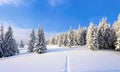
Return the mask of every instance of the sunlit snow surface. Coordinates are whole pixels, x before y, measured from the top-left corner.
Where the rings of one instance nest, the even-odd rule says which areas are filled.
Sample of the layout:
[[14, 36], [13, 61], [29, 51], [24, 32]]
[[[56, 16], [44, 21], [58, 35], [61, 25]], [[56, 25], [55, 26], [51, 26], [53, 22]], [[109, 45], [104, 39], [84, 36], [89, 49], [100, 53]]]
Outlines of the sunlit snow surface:
[[1, 58], [0, 61], [0, 72], [120, 72], [120, 52], [115, 51], [105, 50], [92, 51], [88, 50], [86, 46], [74, 47], [73, 48], [61, 47], [62, 48], [55, 46], [47, 46], [48, 49], [46, 53], [42, 54], [31, 53], [27, 53], [27, 46], [24, 48], [20, 48], [20, 54], [15, 56], [5, 58]]

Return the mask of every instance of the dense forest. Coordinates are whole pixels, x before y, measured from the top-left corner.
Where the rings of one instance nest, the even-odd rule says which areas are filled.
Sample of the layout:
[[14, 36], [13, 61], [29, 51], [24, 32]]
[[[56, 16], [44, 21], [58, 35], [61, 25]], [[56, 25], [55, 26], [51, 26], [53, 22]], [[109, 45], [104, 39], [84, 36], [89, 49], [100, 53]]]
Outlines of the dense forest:
[[88, 29], [87, 27], [80, 27], [80, 24], [77, 30], [72, 29], [72, 27], [69, 28], [71, 29], [67, 32], [64, 32], [57, 35], [53, 37], [48, 40], [47, 39], [47, 44], [54, 45], [59, 45], [60, 47], [63, 46], [69, 46], [71, 48], [73, 46], [86, 45], [89, 49], [93, 50], [104, 49], [111, 49], [120, 50], [120, 15], [118, 15], [118, 17], [116, 21], [114, 22], [112, 27], [109, 26], [111, 25], [107, 22], [107, 18], [105, 17], [102, 18], [98, 25], [99, 26], [95, 26], [93, 22], [90, 22]]

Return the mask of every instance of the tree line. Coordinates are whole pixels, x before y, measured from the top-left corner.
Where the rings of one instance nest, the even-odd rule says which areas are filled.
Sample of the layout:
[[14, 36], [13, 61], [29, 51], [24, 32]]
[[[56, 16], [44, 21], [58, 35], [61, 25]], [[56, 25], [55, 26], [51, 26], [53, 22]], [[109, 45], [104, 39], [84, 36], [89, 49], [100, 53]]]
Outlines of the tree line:
[[93, 22], [90, 22], [89, 26], [87, 27], [89, 28], [83, 28], [79, 26], [77, 30], [73, 30], [71, 26], [70, 29], [68, 32], [60, 33], [60, 34], [53, 37], [46, 41], [48, 42], [45, 43], [49, 44], [63, 46], [69, 46], [71, 48], [73, 46], [86, 45], [89, 49], [93, 50], [104, 49], [111, 49], [120, 50], [120, 15], [119, 13], [117, 20], [114, 22], [112, 27], [109, 26], [111, 25], [107, 22], [107, 18], [105, 17], [102, 18], [98, 25], [99, 26], [95, 26]]
[[59, 34], [58, 35], [53, 37], [46, 41], [48, 42], [45, 43], [52, 45], [58, 45], [59, 47], [64, 46], [69, 46], [70, 47], [78, 45], [85, 45], [86, 44], [86, 40], [87, 28], [83, 27], [82, 29], [79, 24], [79, 28], [77, 30], [73, 30], [71, 26], [70, 29], [68, 32], [64, 32]]
[[[18, 44], [17, 44], [15, 39], [13, 35], [13, 31], [11, 27], [9, 25], [8, 29], [4, 35], [4, 31], [3, 26], [0, 26], [0, 58], [5, 57], [13, 56], [14, 55], [19, 54], [19, 51]], [[34, 28], [32, 31], [30, 35], [30, 37], [28, 47], [28, 52], [29, 52], [44, 53], [45, 51], [46, 49], [47, 51], [46, 45], [44, 33], [43, 29], [39, 27], [37, 33], [36, 37], [35, 35]]]

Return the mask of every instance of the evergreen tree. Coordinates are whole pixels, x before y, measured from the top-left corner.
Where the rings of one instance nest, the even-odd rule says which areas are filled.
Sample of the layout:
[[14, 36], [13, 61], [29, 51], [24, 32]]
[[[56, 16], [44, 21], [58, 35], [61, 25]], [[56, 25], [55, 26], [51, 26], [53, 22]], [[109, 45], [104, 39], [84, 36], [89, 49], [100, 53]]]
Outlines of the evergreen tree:
[[109, 42], [110, 32], [110, 27], [108, 23], [106, 22], [106, 18], [103, 18], [98, 27], [98, 39], [99, 49], [106, 49], [110, 48]]
[[55, 45], [58, 45], [59, 36], [56, 36], [55, 39]]
[[55, 45], [55, 37], [52, 37], [50, 40], [50, 44], [53, 45]]
[[13, 46], [14, 44], [13, 48], [15, 49], [15, 53], [19, 53], [18, 45], [17, 44], [15, 38], [13, 41]]
[[116, 50], [120, 50], [120, 27], [118, 32], [116, 32], [117, 36], [116, 46]]
[[116, 50], [120, 50], [120, 15], [119, 13], [117, 21], [114, 23], [113, 27], [115, 34], [116, 37], [114, 38], [115, 42]]
[[86, 38], [87, 32], [87, 28], [83, 28], [83, 32], [82, 30], [84, 40], [83, 43], [83, 45], [86, 45]]
[[62, 34], [59, 36], [58, 45], [60, 48], [63, 44], [63, 41]]
[[94, 50], [98, 49], [97, 36], [97, 30], [93, 23], [89, 23], [91, 24], [89, 25], [86, 38], [87, 38], [87, 45], [89, 49]]
[[48, 45], [52, 44], [50, 42], [50, 40], [49, 38], [46, 42], [47, 46]]
[[39, 27], [38, 30], [36, 40], [35, 47], [34, 51], [38, 53], [44, 53], [47, 48], [46, 47], [45, 39], [43, 30]]
[[3, 51], [4, 47], [3, 49], [4, 42], [3, 35], [3, 26], [0, 26], [0, 58], [3, 57]]
[[82, 30], [79, 24], [79, 27], [76, 33], [76, 37], [77, 43], [79, 46], [81, 42], [81, 30]]
[[78, 45], [84, 45], [84, 39], [83, 32], [82, 28], [79, 27], [77, 31], [77, 41]]
[[28, 52], [33, 52], [33, 51], [35, 44], [35, 38], [36, 40], [34, 29], [33, 29], [30, 35], [30, 38], [28, 46]]
[[74, 44], [74, 30], [73, 32], [72, 27], [70, 27], [70, 30], [68, 36], [68, 45], [71, 49], [71, 46], [75, 45]]
[[77, 45], [78, 45], [77, 38], [77, 32], [78, 31], [74, 30], [74, 37], [72, 38], [74, 38], [73, 42], [74, 46]]
[[13, 37], [13, 32], [11, 27], [9, 25], [8, 30], [5, 34], [5, 47], [7, 52], [6, 52], [4, 56], [7, 57], [8, 56], [12, 56], [16, 54], [17, 52], [18, 54], [18, 48], [15, 46], [17, 46], [14, 38]]
[[21, 39], [19, 46], [20, 48], [24, 48], [24, 44], [22, 40]]
[[63, 41], [63, 45], [66, 46], [67, 46], [68, 42], [68, 38], [66, 37], [68, 37], [67, 32], [63, 34], [63, 38], [64, 36]]
[[116, 39], [116, 34], [113, 28], [112, 30], [111, 28], [110, 32], [110, 36], [108, 38], [109, 42], [107, 43], [109, 43], [109, 47], [112, 49], [115, 49], [116, 40], [117, 38]]
[[86, 35], [87, 31], [86, 28], [81, 28], [79, 24], [79, 27], [76, 33], [77, 46], [78, 45], [85, 45], [86, 43]]

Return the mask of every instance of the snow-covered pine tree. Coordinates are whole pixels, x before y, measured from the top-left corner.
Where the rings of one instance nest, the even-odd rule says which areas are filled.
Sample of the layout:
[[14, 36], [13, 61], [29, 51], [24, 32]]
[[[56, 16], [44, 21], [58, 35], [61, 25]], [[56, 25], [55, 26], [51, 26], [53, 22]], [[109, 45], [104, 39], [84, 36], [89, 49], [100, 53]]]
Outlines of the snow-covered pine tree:
[[80, 24], [76, 33], [76, 36], [77, 44], [80, 45], [81, 37], [81, 30], [82, 30], [80, 26]]
[[30, 35], [30, 39], [28, 45], [28, 52], [33, 52], [33, 51], [35, 44], [35, 38], [36, 40], [34, 29], [32, 29], [32, 31]]
[[116, 21], [113, 23], [113, 24], [111, 32], [114, 34], [112, 34], [113, 38], [113, 44], [116, 48], [115, 44], [116, 46], [117, 37], [116, 32], [118, 32], [118, 26], [119, 26]]
[[19, 46], [20, 48], [24, 48], [24, 45], [23, 40], [21, 40]]
[[86, 45], [86, 41], [87, 29], [85, 26], [82, 30], [84, 40], [83, 43], [84, 41], [83, 45]]
[[72, 27], [70, 27], [70, 30], [68, 34], [68, 45], [71, 49], [71, 46], [75, 45], [74, 44], [74, 30], [73, 32]]
[[64, 36], [63, 41], [63, 45], [66, 46], [67, 46], [68, 42], [68, 37], [67, 39], [68, 35], [66, 31], [63, 35]]
[[42, 38], [44, 49], [47, 50], [46, 43], [45, 35], [43, 29], [41, 29], [42, 33]]
[[59, 36], [55, 36], [55, 45], [58, 45]]
[[92, 50], [94, 50], [98, 49], [97, 36], [97, 29], [91, 21], [90, 24], [88, 28], [86, 39], [87, 39], [86, 44], [87, 42], [87, 47]]
[[4, 57], [3, 56], [3, 51], [4, 47], [3, 49], [4, 42], [3, 33], [3, 26], [0, 26], [0, 58]]
[[83, 31], [81, 27], [79, 26], [78, 30], [77, 31], [77, 41], [78, 45], [84, 45], [84, 40]]
[[86, 28], [81, 28], [80, 25], [79, 25], [76, 35], [77, 44], [80, 45], [85, 45], [86, 43], [86, 35], [87, 31]]
[[115, 33], [116, 38], [114, 38], [115, 40], [115, 44], [116, 50], [120, 50], [120, 15], [119, 13], [117, 21], [113, 24], [113, 28]]
[[116, 34], [113, 28], [110, 30], [110, 36], [108, 37], [108, 41], [110, 42], [108, 42], [111, 49], [115, 49], [116, 40], [117, 38], [116, 39]]
[[50, 40], [49, 38], [46, 42], [47, 46], [48, 45], [52, 44], [50, 42]]
[[16, 52], [14, 52], [18, 54], [19, 52], [18, 46], [16, 40], [14, 38], [13, 42], [14, 44], [14, 48]]
[[60, 34], [58, 42], [58, 46], [61, 47], [63, 44], [63, 37], [62, 36], [64, 35]]
[[47, 48], [46, 47], [45, 39], [43, 30], [39, 27], [38, 30], [36, 38], [35, 49], [34, 47], [34, 52], [39, 53], [44, 53]]
[[119, 29], [116, 33], [117, 37], [116, 46], [116, 50], [120, 50], [120, 27]]
[[18, 48], [15, 46], [17, 46], [15, 42], [15, 39], [13, 37], [13, 32], [11, 27], [9, 25], [8, 30], [5, 34], [5, 48], [7, 48], [7, 53], [5, 53], [5, 57], [10, 56], [12, 56], [16, 54], [17, 52], [18, 54]]
[[50, 40], [50, 44], [53, 45], [55, 45], [55, 37], [52, 37]]
[[98, 29], [98, 39], [99, 49], [109, 49], [110, 47], [109, 43], [110, 31], [110, 27], [108, 23], [106, 22], [106, 18], [102, 18], [102, 20], [99, 24]]
[[74, 34], [73, 39], [74, 37], [73, 44], [74, 46], [78, 45], [77, 40], [77, 30], [74, 30]]

